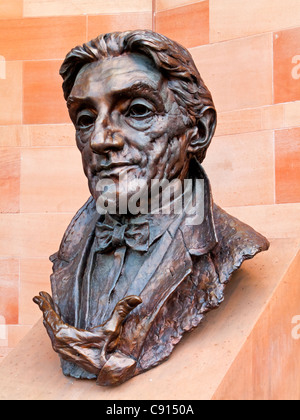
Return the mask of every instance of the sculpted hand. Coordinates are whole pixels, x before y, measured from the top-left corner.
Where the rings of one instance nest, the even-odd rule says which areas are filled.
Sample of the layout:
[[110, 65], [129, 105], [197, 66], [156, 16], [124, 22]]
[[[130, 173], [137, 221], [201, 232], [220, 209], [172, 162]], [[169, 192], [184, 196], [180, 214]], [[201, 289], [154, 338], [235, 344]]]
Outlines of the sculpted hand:
[[107, 353], [114, 350], [118, 342], [124, 320], [129, 313], [137, 306], [143, 302], [138, 296], [128, 296], [118, 302], [110, 319], [103, 324], [88, 331], [75, 328], [63, 322], [59, 314], [56, 312], [53, 300], [49, 294], [45, 292], [40, 292], [39, 296], [34, 297], [33, 301], [37, 304], [43, 313], [44, 324], [52, 342], [53, 349], [58, 353], [66, 360], [76, 364], [91, 373], [98, 374], [101, 369], [107, 360]]

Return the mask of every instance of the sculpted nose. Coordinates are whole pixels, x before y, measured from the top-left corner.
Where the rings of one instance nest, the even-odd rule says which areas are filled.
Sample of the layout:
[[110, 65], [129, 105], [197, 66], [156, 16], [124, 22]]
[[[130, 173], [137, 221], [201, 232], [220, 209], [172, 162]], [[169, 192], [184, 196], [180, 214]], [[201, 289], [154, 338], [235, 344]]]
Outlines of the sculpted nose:
[[92, 134], [90, 145], [94, 153], [100, 154], [107, 153], [113, 150], [119, 150], [123, 148], [124, 144], [124, 138], [122, 134], [117, 130], [112, 128], [105, 123], [105, 121], [97, 121], [95, 127], [93, 135]]

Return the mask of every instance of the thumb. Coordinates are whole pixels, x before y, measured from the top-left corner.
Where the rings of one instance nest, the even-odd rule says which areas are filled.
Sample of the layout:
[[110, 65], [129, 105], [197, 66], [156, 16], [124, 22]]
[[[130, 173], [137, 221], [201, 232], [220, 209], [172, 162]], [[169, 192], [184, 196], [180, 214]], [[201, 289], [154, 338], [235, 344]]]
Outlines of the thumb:
[[142, 299], [138, 296], [132, 295], [133, 296], [128, 296], [119, 301], [116, 306], [114, 310], [111, 318], [107, 322], [105, 326], [105, 327], [111, 331], [117, 332], [118, 330], [121, 326], [124, 320], [129, 313], [139, 305], [142, 303]]

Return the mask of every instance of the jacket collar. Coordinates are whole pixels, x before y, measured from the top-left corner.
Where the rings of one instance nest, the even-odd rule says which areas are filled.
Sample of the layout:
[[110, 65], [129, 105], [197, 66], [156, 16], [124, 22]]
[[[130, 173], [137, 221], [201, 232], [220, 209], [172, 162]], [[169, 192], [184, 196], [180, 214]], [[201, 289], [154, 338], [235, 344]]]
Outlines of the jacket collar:
[[196, 159], [191, 161], [190, 168], [190, 179], [197, 181], [200, 190], [200, 194], [194, 193], [193, 198], [195, 202], [193, 206], [197, 213], [197, 218], [188, 215], [184, 217], [180, 227], [185, 243], [185, 244], [191, 255], [201, 256], [212, 250], [218, 242], [213, 213], [213, 201], [210, 184], [207, 176], [204, 170]]

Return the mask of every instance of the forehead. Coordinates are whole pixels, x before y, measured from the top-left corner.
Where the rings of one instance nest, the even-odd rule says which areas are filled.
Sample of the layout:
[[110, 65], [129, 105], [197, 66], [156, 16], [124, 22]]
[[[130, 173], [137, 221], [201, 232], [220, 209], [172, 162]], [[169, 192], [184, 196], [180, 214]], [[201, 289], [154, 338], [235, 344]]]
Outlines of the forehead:
[[148, 85], [155, 90], [158, 90], [163, 78], [162, 74], [155, 68], [153, 63], [148, 57], [138, 54], [128, 54], [117, 57], [108, 58], [101, 61], [85, 65], [78, 75], [74, 84], [71, 94], [73, 96], [81, 98], [97, 96], [105, 96], [111, 92], [115, 92], [130, 88], [133, 84], [142, 83]]

